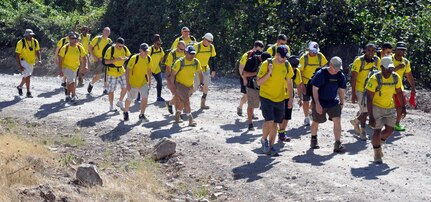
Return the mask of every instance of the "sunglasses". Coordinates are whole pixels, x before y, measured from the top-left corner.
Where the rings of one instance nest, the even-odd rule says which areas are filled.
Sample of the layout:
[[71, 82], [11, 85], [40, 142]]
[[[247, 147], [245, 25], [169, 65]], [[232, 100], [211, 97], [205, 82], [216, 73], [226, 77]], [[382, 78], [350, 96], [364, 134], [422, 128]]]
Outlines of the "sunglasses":
[[178, 50], [184, 51], [185, 49], [178, 48], [180, 49]]

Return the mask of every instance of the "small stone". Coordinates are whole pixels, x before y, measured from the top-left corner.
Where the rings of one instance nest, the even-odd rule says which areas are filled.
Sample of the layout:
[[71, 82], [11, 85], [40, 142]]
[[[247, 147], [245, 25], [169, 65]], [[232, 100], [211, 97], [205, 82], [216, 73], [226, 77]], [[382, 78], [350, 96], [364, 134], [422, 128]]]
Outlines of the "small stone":
[[431, 154], [427, 153], [429, 154], [426, 154], [426, 157], [430, 157], [431, 155]]
[[103, 184], [103, 182], [98, 172], [97, 167], [96, 165], [90, 164], [81, 164], [78, 168], [76, 172], [76, 178], [81, 182], [86, 185], [92, 186], [97, 185], [102, 186]]
[[199, 144], [196, 142], [192, 142], [193, 147], [194, 146]]
[[223, 192], [215, 192], [217, 193], [213, 193], [211, 196], [211, 199], [215, 200], [221, 196], [222, 194], [223, 196]]
[[290, 178], [294, 180], [298, 178], [296, 176], [292, 176], [292, 177]]

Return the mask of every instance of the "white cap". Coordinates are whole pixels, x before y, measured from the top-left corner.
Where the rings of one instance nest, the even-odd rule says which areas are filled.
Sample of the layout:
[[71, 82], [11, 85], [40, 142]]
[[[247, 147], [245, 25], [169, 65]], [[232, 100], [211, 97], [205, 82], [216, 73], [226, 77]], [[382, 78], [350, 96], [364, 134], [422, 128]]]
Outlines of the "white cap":
[[316, 53], [318, 53], [320, 51], [319, 46], [317, 42], [311, 41], [309, 44], [309, 52]]
[[392, 62], [392, 57], [390, 56], [386, 56], [381, 59], [381, 64], [385, 69], [389, 70], [395, 68], [393, 61]]
[[210, 33], [206, 33], [203, 38], [203, 39], [207, 39], [208, 41], [213, 42], [213, 35]]

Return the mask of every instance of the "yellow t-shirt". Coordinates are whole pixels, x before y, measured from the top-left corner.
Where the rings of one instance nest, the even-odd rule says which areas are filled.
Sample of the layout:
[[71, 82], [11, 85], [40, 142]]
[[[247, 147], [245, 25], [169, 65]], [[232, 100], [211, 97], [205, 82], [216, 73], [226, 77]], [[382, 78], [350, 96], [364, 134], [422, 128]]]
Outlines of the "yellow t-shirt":
[[[110, 60], [121, 57], [129, 57], [131, 54], [129, 50], [125, 45], [124, 48], [119, 49], [114, 46], [112, 46], [106, 50], [105, 57], [104, 55], [105, 60]], [[125, 70], [123, 66], [124, 62], [125, 61], [121, 60], [113, 63], [116, 67], [108, 67], [107, 74], [110, 76], [117, 77], [123, 75], [125, 72]], [[112, 59], [111, 57], [111, 53], [114, 49], [114, 53]]]
[[[194, 47], [196, 51], [196, 55], [195, 56], [201, 63], [202, 67], [202, 71], [205, 72], [209, 69], [209, 65], [208, 65], [210, 57], [215, 57], [216, 55], [216, 53], [215, 48], [213, 44], [209, 44], [211, 45], [205, 47], [203, 44], [203, 42], [202, 41], [194, 45]], [[200, 46], [200, 51], [199, 49]]]
[[57, 43], [57, 48], [61, 48], [65, 45], [69, 43], [69, 38], [68, 37], [64, 37], [60, 39]]
[[[276, 51], [278, 46], [276, 45], [278, 44], [274, 44], [274, 45], [270, 47], [265, 51], [267, 52], [273, 57], [277, 56], [276, 55]], [[288, 49], [288, 56], [292, 55], [291, 54], [291, 52], [290, 47], [286, 45]], [[274, 47], [276, 48], [273, 48]]]
[[[25, 47], [23, 47], [23, 41], [22, 39], [17, 42], [15, 53], [21, 54], [20, 55], [21, 60], [25, 60], [28, 64], [34, 65], [36, 61], [36, 52], [40, 50], [40, 46], [38, 40], [34, 38], [33, 37], [31, 41], [29, 41], [26, 39], [24, 39], [24, 43]], [[32, 49], [34, 50], [29, 50]]]
[[[106, 39], [101, 36], [97, 36], [96, 37], [95, 36], [91, 42], [91, 46], [93, 47], [93, 53], [97, 58], [101, 59], [102, 57], [102, 52], [104, 48], [107, 44], [112, 42], [113, 41], [109, 38], [106, 38]], [[98, 45], [97, 42], [98, 41], [100, 37], [102, 37]], [[96, 45], [97, 43], [97, 47]]]
[[[183, 59], [177, 59], [172, 68], [173, 71], [177, 72], [176, 77], [176, 82], [180, 83], [185, 86], [189, 87], [193, 87], [195, 73], [199, 71], [200, 70], [202, 70], [200, 61], [196, 58], [190, 61], [188, 60], [184, 57], [181, 58]], [[181, 64], [181, 60], [184, 60], [184, 66], [180, 71]]]
[[86, 52], [88, 53], [88, 49], [90, 42], [91, 34], [82, 35], [82, 34], [80, 35], [81, 43]]
[[380, 91], [382, 93], [376, 92], [376, 89], [378, 84], [377, 80], [376, 75], [373, 75], [369, 80], [367, 84], [366, 89], [372, 92], [375, 92], [373, 101], [373, 105], [375, 105], [379, 107], [388, 109], [396, 107], [395, 106], [393, 96], [396, 92], [396, 89], [401, 88], [402, 84], [402, 83], [401, 79], [397, 73], [395, 73], [398, 77], [398, 82], [394, 85], [384, 85], [394, 83], [393, 74], [388, 78], [387, 79], [382, 76], [382, 82], [383, 84]]
[[[80, 63], [80, 59], [81, 57], [85, 57], [87, 54], [87, 53], [81, 45], [77, 45], [74, 47], [73, 47], [68, 44], [66, 45], [64, 45], [59, 51], [59, 56], [61, 56], [63, 58], [62, 63], [62, 68], [67, 68], [73, 70], [71, 71], [76, 71], [79, 69]], [[67, 53], [66, 51], [67, 48]]]
[[[401, 61], [399, 61], [395, 59], [395, 55], [393, 53], [392, 60], [393, 62], [395, 67], [396, 67], [401, 64], [404, 64], [405, 66], [406, 67], [397, 70], [396, 73], [400, 76], [401, 80], [405, 77], [405, 74], [407, 74], [411, 72], [411, 68], [409, 60], [408, 60], [403, 57], [402, 57]], [[402, 85], [402, 89], [404, 92], [404, 85]]]
[[[297, 86], [302, 83], [302, 79], [299, 69], [297, 68], [293, 69], [292, 67], [292, 69], [294, 73], [293, 75], [292, 73], [292, 80], [295, 73], [296, 71], [296, 76], [293, 81], [292, 86], [292, 91], [294, 94], [293, 86], [293, 82]], [[289, 93], [288, 95], [288, 90], [286, 85], [285, 90], [285, 99], [289, 99], [290, 97]], [[287, 83], [286, 84], [287, 86]]]
[[[153, 63], [151, 56], [148, 55], [148, 56], [144, 58], [138, 54], [133, 56], [132, 56], [129, 61], [127, 66], [129, 70], [129, 82], [131, 87], [135, 88], [139, 88], [143, 86], [148, 83], [149, 79], [151, 79], [148, 75], [148, 69], [152, 69]], [[136, 61], [137, 58], [139, 58], [137, 62], [136, 64]]]
[[248, 59], [248, 56], [250, 51], [248, 51], [244, 53], [241, 57], [240, 61], [240, 65], [244, 65], [244, 67]]
[[364, 92], [365, 85], [365, 81], [370, 71], [371, 70], [375, 68], [378, 70], [380, 71], [380, 64], [381, 66], [380, 60], [377, 56], [377, 66], [375, 67], [375, 63], [374, 61], [370, 62], [366, 62], [364, 59], [364, 67], [362, 71], [360, 71], [361, 65], [361, 58], [359, 57], [355, 59], [352, 66], [352, 72], [357, 72], [358, 74], [356, 80], [356, 90], [360, 92]]
[[[288, 98], [286, 94], [286, 85], [287, 87], [286, 78], [292, 78], [294, 74], [293, 70], [290, 64], [289, 64], [287, 69], [285, 63], [276, 63], [274, 59], [273, 63], [273, 70], [271, 75], [260, 87], [260, 96], [264, 98], [268, 99], [274, 102], [280, 102]], [[262, 63], [262, 64], [259, 70], [257, 77], [260, 78], [266, 74], [268, 70], [268, 59]]]
[[[184, 41], [186, 46], [191, 45], [195, 45], [193, 44], [197, 42], [195, 38], [196, 37], [190, 36], [189, 35], [189, 39], [185, 40], [183, 38], [183, 42]], [[177, 48], [178, 42], [181, 40], [179, 39], [183, 37], [181, 36], [179, 37], [177, 37], [174, 41], [171, 47], [171, 50], [173, 50]]]
[[[327, 64], [328, 62], [326, 58], [321, 52], [317, 53], [321, 55], [321, 64], [319, 64], [318, 55], [311, 57], [307, 51], [306, 53], [301, 56], [300, 59], [300, 63], [299, 68], [302, 74], [304, 84], [306, 85], [315, 73], [316, 69], [322, 66]], [[308, 55], [308, 63], [307, 67], [304, 67], [305, 63], [305, 56]]]
[[152, 59], [153, 64], [151, 69], [153, 74], [157, 74], [161, 72], [160, 63], [160, 62], [165, 55], [164, 49], [160, 47], [160, 49], [156, 50], [153, 45], [149, 49], [148, 55], [150, 55]]
[[184, 52], [180, 53], [175, 50], [177, 49], [174, 49], [175, 55], [175, 59], [173, 55], [174, 54], [173, 51], [169, 52], [165, 62], [166, 67], [167, 66], [172, 67], [172, 66], [178, 59], [178, 58], [186, 56]]

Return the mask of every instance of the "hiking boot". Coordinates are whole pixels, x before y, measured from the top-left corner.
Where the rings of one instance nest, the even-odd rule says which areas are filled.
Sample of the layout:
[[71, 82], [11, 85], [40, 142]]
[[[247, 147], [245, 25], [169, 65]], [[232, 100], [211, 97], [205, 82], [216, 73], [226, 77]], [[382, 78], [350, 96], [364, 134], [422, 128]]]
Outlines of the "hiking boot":
[[88, 85], [87, 89], [88, 93], [92, 93], [91, 92], [93, 88], [93, 84], [92, 86], [91, 81]]
[[267, 155], [276, 157], [279, 156], [280, 156], [278, 152], [276, 151], [274, 147], [271, 147], [268, 152], [267, 154], [266, 152]]
[[396, 132], [397, 131], [405, 131], [406, 130], [405, 127], [399, 124], [396, 124], [394, 128]]
[[157, 97], [157, 102], [166, 102], [164, 101], [166, 100], [161, 97]]
[[238, 107], [237, 108], [237, 115], [239, 116], [243, 116], [242, 108]]
[[61, 85], [62, 87], [66, 87], [66, 82], [62, 82]]
[[65, 100], [66, 102], [70, 102], [71, 101], [71, 97], [70, 96], [66, 96]]
[[108, 95], [108, 93], [107, 89], [104, 89], [103, 91], [103, 95]]
[[169, 101], [166, 101], [165, 103], [169, 113], [172, 114], [173, 114], [173, 109], [172, 105], [170, 105]]
[[26, 97], [29, 98], [33, 98], [32, 94], [30, 93], [32, 92], [27, 92]]
[[378, 148], [374, 148], [374, 163], [377, 164], [382, 164], [383, 162], [382, 157], [383, 151], [382, 153], [382, 148], [380, 147]]
[[205, 109], [210, 109], [210, 107], [205, 105], [206, 99], [203, 99], [202, 97], [201, 102], [201, 109], [207, 110]]
[[124, 121], [128, 121], [129, 119], [129, 113], [127, 112], [123, 112], [123, 119]]
[[310, 146], [311, 149], [320, 149], [320, 146], [318, 144], [317, 135], [314, 139], [312, 135]]
[[75, 96], [71, 98], [70, 103], [73, 104], [77, 104], [78, 100], [77, 96]]
[[361, 133], [360, 125], [360, 121], [359, 120], [355, 118], [356, 119], [350, 120], [350, 122], [353, 126], [356, 133], [359, 134]]
[[149, 122], [149, 121], [145, 116], [144, 114], [140, 114], [139, 117], [139, 119], [140, 121]]
[[18, 93], [21, 97], [23, 94], [22, 87], [17, 86]]
[[177, 111], [175, 115], [175, 122], [178, 123], [182, 123], [183, 122], [181, 118], [180, 119], [181, 112], [179, 112]]
[[122, 101], [118, 101], [116, 104], [116, 106], [120, 108], [122, 110], [124, 110], [124, 103]]
[[279, 133], [278, 138], [279, 141], [282, 142], [290, 142], [291, 140], [291, 138], [287, 137], [288, 136], [284, 133]]
[[254, 120], [260, 119], [254, 114], [252, 116], [253, 121]]
[[360, 140], [366, 141], [368, 139], [367, 136], [366, 128], [360, 128], [360, 131], [359, 136]]
[[267, 139], [261, 139], [262, 148], [262, 152], [266, 154], [270, 152], [269, 143]]
[[192, 117], [189, 117], [189, 126], [192, 127], [196, 127], [197, 125], [197, 124]]
[[304, 126], [310, 126], [310, 121], [309, 117], [305, 117], [304, 120]]
[[345, 148], [341, 143], [340, 141], [336, 141], [334, 144], [334, 150], [332, 150], [336, 153], [340, 153], [345, 152]]
[[251, 131], [255, 131], [254, 125], [251, 123], [248, 125], [248, 130]]

